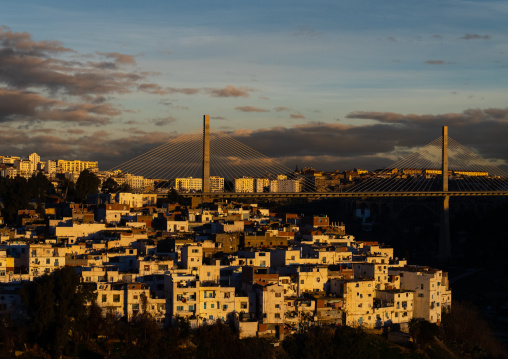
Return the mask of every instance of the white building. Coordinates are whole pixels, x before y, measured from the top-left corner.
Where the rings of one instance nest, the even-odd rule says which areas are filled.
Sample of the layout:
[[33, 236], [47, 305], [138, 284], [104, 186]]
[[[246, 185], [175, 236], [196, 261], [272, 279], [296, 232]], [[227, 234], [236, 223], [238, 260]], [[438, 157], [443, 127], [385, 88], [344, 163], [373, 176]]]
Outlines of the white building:
[[203, 179], [199, 178], [187, 177], [189, 178], [175, 178], [173, 188], [180, 192], [201, 191], [202, 189], [202, 180]]
[[234, 186], [236, 194], [237, 193], [249, 193], [254, 192], [254, 179], [249, 177], [243, 177], [241, 178], [235, 178]]
[[274, 180], [270, 182], [270, 192], [287, 192], [292, 193], [297, 192], [301, 192], [301, 185], [300, 181], [297, 180], [279, 179], [278, 180]]
[[38, 163], [40, 162], [40, 156], [36, 153], [32, 153], [28, 155], [28, 159], [30, 163], [30, 173], [32, 173], [36, 171], [38, 167]]
[[270, 180], [266, 178], [256, 178], [255, 180], [255, 184], [254, 189], [255, 187], [255, 192], [260, 193], [264, 192], [264, 190], [265, 188], [270, 186]]
[[224, 178], [222, 177], [214, 176], [210, 176], [210, 192], [223, 192], [224, 190]]
[[79, 173], [86, 169], [93, 168], [98, 168], [98, 162], [96, 161], [90, 161], [70, 160], [58, 160], [57, 162], [57, 166], [60, 172], [77, 172]]

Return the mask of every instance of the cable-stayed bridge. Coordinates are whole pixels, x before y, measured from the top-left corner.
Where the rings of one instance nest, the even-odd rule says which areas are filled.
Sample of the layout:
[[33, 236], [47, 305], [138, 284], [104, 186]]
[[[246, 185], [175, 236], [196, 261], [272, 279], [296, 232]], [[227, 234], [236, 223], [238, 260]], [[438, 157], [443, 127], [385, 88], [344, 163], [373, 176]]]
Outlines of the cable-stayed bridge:
[[[463, 145], [448, 136], [448, 128], [444, 125], [442, 136], [384, 169], [368, 173], [352, 173], [349, 178], [340, 178], [339, 173], [335, 174], [335, 182], [340, 184], [332, 191], [319, 191], [319, 183], [323, 181], [320, 173], [308, 173], [292, 170], [222, 132], [210, 132], [209, 116], [205, 114], [203, 130], [185, 134], [111, 169], [126, 176], [151, 179], [155, 185], [155, 191], [164, 195], [173, 187], [187, 196], [206, 198], [286, 198], [305, 197], [309, 198], [422, 197], [441, 197], [443, 202], [440, 231], [440, 257], [445, 258], [451, 256], [449, 206], [450, 197], [485, 196], [508, 196], [508, 174]], [[334, 174], [329, 174], [333, 183]]]
[[299, 197], [317, 198], [322, 197], [431, 197], [458, 196], [508, 196], [508, 174], [447, 135], [443, 135], [409, 155], [383, 169], [368, 173], [355, 173], [349, 178], [339, 178], [344, 175], [336, 173], [328, 174], [328, 178], [337, 178], [333, 189], [324, 190], [318, 185], [325, 180], [320, 173], [304, 173], [293, 170], [266, 156], [223, 132], [210, 132], [206, 115], [204, 129], [182, 135], [164, 144], [113, 168], [127, 174], [154, 179], [157, 192], [162, 193], [173, 187], [186, 196], [198, 196], [232, 198], [264, 197], [268, 198]]

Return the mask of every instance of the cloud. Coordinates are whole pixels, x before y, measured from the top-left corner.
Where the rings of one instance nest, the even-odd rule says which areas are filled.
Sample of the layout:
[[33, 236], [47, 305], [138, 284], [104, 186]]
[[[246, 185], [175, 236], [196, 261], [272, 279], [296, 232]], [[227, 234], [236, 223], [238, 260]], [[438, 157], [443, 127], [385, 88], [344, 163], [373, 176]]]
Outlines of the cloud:
[[305, 116], [301, 114], [290, 114], [290, 118], [293, 119], [305, 119]]
[[300, 26], [298, 30], [299, 31], [294, 32], [293, 35], [294, 36], [302, 36], [313, 37], [320, 36], [321, 34], [321, 33], [316, 31], [312, 28], [307, 26]]
[[468, 40], [474, 40], [478, 39], [487, 40], [491, 38], [491, 36], [489, 35], [470, 34], [469, 34], [469, 33], [461, 37], [459, 37], [459, 39]]
[[96, 53], [105, 57], [114, 59], [115, 63], [119, 64], [136, 65], [136, 60], [135, 62], [134, 56], [130, 55], [123, 54], [115, 52], [109, 53], [100, 52], [96, 52]]
[[260, 108], [258, 108], [251, 106], [242, 106], [234, 108], [239, 111], [246, 112], [269, 112], [269, 110]]
[[164, 95], [169, 93], [169, 91], [164, 89], [160, 86], [156, 84], [150, 83], [146, 83], [138, 85], [138, 90], [152, 94]]
[[391, 42], [397, 42], [397, 39], [392, 36], [389, 36], [389, 37], [385, 39]]
[[19, 126], [32, 125], [43, 122], [64, 122], [82, 125], [104, 125], [110, 122], [111, 118], [128, 111], [113, 103], [114, 96], [139, 91], [155, 94], [164, 94], [165, 90], [158, 85], [147, 82], [147, 77], [151, 73], [124, 70], [124, 66], [132, 66], [136, 64], [134, 56], [113, 52], [97, 52], [93, 55], [80, 54], [72, 49], [65, 47], [60, 41], [34, 41], [29, 33], [14, 32], [5, 26], [0, 28], [0, 100], [2, 107], [0, 111], [0, 122], [20, 121], [25, 122]]
[[290, 111], [290, 109], [286, 107], [278, 107], [274, 108], [274, 111], [278, 112], [285, 111]]
[[227, 119], [226, 117], [218, 116], [214, 116], [210, 118], [213, 120], [227, 120]]
[[428, 60], [424, 62], [427, 64], [434, 65], [442, 65], [446, 63], [442, 60]]
[[200, 92], [200, 89], [194, 88], [168, 88], [166, 92], [172, 94], [176, 93], [180, 93], [188, 95], [192, 95], [196, 94]]
[[[474, 150], [482, 157], [506, 162], [508, 158], [508, 143], [505, 139], [505, 135], [508, 131], [508, 108], [489, 108], [485, 109], [470, 109], [462, 112], [433, 115], [403, 114], [391, 112], [358, 111], [347, 115], [351, 119], [371, 119], [373, 123], [360, 125], [312, 122], [286, 127], [280, 126], [255, 130], [238, 130], [226, 132], [228, 135], [259, 152], [291, 168], [295, 166], [312, 166], [321, 170], [344, 170], [358, 167], [372, 170], [385, 167], [418, 148], [426, 145], [440, 136], [442, 125], [449, 125], [449, 135], [465, 146]], [[112, 134], [105, 131], [94, 131], [89, 127], [70, 132], [74, 137], [68, 139], [68, 131], [28, 131], [11, 127], [10, 123], [0, 122], [0, 153], [18, 154], [24, 156], [33, 151], [48, 159], [71, 158], [98, 160], [101, 169], [106, 169], [136, 157], [165, 143], [176, 136], [175, 132], [159, 131], [148, 131], [144, 128], [125, 128]], [[171, 123], [171, 118], [150, 119], [152, 123], [159, 120]]]
[[348, 114], [347, 119], [369, 119], [376, 122], [370, 124], [362, 125], [318, 123], [309, 123], [287, 127], [277, 127], [255, 130], [234, 131], [229, 133], [232, 137], [262, 153], [292, 168], [297, 164], [301, 167], [311, 165], [318, 169], [329, 170], [337, 169], [342, 170], [357, 167], [371, 169], [384, 168], [415, 149], [426, 145], [440, 136], [443, 124], [449, 126], [449, 135], [463, 145], [476, 151], [480, 156], [506, 164], [508, 157], [508, 143], [504, 138], [508, 130], [508, 108], [490, 108], [486, 109], [471, 109], [458, 113], [450, 113], [434, 115], [403, 114], [392, 112], [359, 111]]
[[207, 91], [211, 96], [216, 97], [249, 97], [251, 92], [255, 90], [245, 87], [236, 87], [229, 85], [225, 88], [221, 89], [208, 89]]
[[442, 39], [443, 37], [444, 36], [437, 34], [435, 34], [431, 36], [431, 38], [438, 39]]
[[110, 117], [119, 115], [122, 112], [109, 103], [99, 104], [77, 103], [70, 103], [55, 99], [49, 98], [33, 92], [17, 90], [0, 89], [0, 122], [25, 122], [29, 123], [42, 122], [52, 122], [52, 121], [72, 123], [82, 125], [102, 125], [109, 122]]
[[166, 126], [177, 121], [177, 119], [171, 116], [167, 116], [169, 117], [151, 119], [150, 122], [157, 126]]

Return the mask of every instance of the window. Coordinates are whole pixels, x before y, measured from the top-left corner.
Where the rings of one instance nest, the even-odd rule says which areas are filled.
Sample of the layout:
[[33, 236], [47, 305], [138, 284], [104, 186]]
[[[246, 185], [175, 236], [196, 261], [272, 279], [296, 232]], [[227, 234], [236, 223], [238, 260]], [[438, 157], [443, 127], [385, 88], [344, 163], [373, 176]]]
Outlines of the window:
[[247, 309], [248, 305], [247, 307], [247, 302], [241, 302], [240, 308], [243, 309]]
[[133, 295], [133, 299], [136, 299], [134, 300], [138, 299], [138, 296], [137, 295]]
[[120, 295], [118, 294], [114, 294], [113, 297], [113, 302], [117, 303], [120, 302]]
[[207, 309], [207, 304], [205, 301], [204, 305], [204, 309]]
[[133, 304], [132, 305], [132, 309], [135, 310], [139, 310], [139, 304], [137, 303]]
[[50, 264], [50, 262], [51, 262], [49, 258], [46, 259], [46, 264]]
[[280, 318], [280, 313], [275, 313], [275, 318]]
[[189, 305], [188, 310], [190, 311], [194, 311], [194, 305]]
[[275, 297], [280, 298], [281, 297], [281, 293], [275, 293]]
[[107, 296], [108, 295], [104, 294], [102, 296], [102, 303], [107, 302]]
[[222, 310], [226, 311], [228, 309], [228, 305], [223, 305]]
[[177, 311], [183, 311], [184, 310], [184, 306], [178, 306], [176, 307]]
[[279, 304], [275, 304], [275, 308], [278, 309], [280, 309], [280, 305]]
[[210, 277], [211, 275], [211, 273], [209, 272], [207, 272], [207, 277]]
[[304, 284], [304, 280], [301, 280], [300, 283], [303, 284]]
[[421, 289], [424, 289], [424, 284], [422, 282], [421, 287]]
[[211, 303], [210, 306], [210, 308], [214, 308], [214, 303]]
[[192, 251], [190, 252], [195, 253], [199, 253], [199, 250], [197, 249], [192, 249]]

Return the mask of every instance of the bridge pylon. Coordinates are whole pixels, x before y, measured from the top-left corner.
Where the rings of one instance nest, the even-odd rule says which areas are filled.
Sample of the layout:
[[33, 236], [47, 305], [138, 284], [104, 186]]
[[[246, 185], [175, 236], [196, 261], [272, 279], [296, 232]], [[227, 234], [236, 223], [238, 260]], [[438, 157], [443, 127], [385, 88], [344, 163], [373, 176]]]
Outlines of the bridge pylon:
[[443, 197], [443, 204], [441, 216], [439, 246], [439, 258], [444, 259], [449, 258], [451, 254], [450, 231], [450, 219], [449, 206], [450, 196], [446, 194], [448, 191], [448, 127], [443, 125], [442, 134], [443, 139], [442, 144], [442, 190], [445, 194]]
[[202, 174], [202, 193], [210, 193], [210, 120], [209, 115], [204, 115], [203, 120], [203, 158], [202, 169], [203, 167]]

